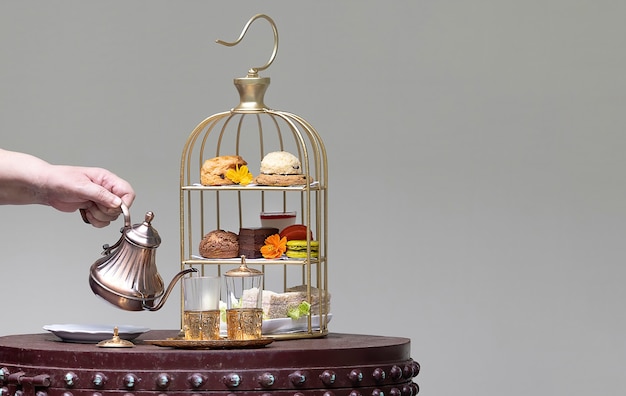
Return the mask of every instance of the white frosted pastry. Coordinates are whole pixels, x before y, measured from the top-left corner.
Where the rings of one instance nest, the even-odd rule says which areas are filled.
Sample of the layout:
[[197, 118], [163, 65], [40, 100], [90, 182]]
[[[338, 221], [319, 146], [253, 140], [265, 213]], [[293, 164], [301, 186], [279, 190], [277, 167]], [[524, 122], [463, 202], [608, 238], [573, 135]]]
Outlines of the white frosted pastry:
[[285, 151], [275, 151], [277, 152], [272, 152], [265, 155], [261, 162], [260, 169], [260, 173], [268, 175], [298, 175], [302, 173], [301, 164], [300, 160], [297, 157], [290, 153]]

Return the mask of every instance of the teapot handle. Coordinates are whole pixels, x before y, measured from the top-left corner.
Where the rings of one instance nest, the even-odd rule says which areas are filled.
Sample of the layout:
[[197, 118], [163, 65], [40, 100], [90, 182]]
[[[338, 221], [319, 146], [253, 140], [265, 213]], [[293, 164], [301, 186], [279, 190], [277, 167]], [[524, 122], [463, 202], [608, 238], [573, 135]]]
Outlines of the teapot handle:
[[103, 245], [103, 249], [102, 255], [108, 255], [116, 248], [120, 245], [124, 238], [124, 231], [131, 227], [131, 223], [130, 212], [128, 206], [122, 202], [120, 207], [122, 211], [124, 218], [124, 227], [119, 231], [123, 234], [118, 241], [112, 246], [107, 244]]
[[125, 229], [131, 226], [131, 222], [130, 213], [128, 206], [122, 202], [120, 207], [122, 211], [124, 218], [124, 227]]

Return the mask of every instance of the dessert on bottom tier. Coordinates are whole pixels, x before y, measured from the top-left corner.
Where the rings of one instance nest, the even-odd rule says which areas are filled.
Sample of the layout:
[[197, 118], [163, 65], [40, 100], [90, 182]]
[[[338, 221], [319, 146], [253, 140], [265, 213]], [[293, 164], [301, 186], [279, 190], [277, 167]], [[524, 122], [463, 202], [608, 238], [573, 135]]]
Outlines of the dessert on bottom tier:
[[259, 258], [263, 257], [261, 253], [261, 247], [264, 246], [266, 238], [279, 232], [277, 228], [269, 227], [257, 227], [255, 228], [240, 228], [239, 233], [239, 256], [246, 256], [246, 258]]
[[[289, 311], [298, 307], [302, 302], [306, 301], [310, 304], [309, 312], [314, 315], [318, 315], [320, 312], [325, 313], [330, 313], [330, 293], [324, 292], [317, 288], [311, 286], [311, 301], [307, 301], [307, 286], [305, 285], [300, 285], [289, 288], [283, 293], [279, 293], [268, 290], [262, 290], [262, 306], [264, 314], [264, 319], [275, 319], [288, 317]], [[258, 289], [249, 289], [244, 291], [241, 302], [242, 306], [252, 306], [256, 305]], [[323, 296], [327, 298], [320, 298]]]

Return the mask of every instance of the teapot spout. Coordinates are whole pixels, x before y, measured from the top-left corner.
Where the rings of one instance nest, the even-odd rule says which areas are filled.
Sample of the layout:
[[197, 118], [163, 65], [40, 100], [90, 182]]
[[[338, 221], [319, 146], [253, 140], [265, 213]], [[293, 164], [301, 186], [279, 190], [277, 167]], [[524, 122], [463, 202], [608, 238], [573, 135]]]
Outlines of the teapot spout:
[[188, 268], [176, 274], [171, 281], [166, 290], [164, 294], [161, 298], [156, 305], [152, 306], [143, 303], [143, 310], [155, 311], [159, 310], [164, 304], [176, 283], [180, 280], [181, 277], [189, 273], [195, 272], [199, 271], [195, 268]]

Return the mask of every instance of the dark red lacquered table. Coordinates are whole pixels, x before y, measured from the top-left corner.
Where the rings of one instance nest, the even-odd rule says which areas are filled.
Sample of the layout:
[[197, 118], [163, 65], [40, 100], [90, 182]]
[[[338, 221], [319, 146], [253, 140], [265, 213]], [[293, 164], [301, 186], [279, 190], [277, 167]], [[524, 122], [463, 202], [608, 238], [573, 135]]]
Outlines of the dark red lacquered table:
[[420, 365], [410, 357], [410, 340], [406, 338], [365, 335], [329, 333], [326, 337], [276, 341], [259, 349], [207, 349], [195, 350], [166, 348], [145, 343], [144, 340], [158, 340], [176, 336], [177, 330], [152, 330], [134, 340], [136, 346], [132, 348], [100, 348], [95, 345], [63, 342], [51, 334], [31, 334], [0, 337], [0, 396], [16, 395], [61, 396], [84, 395], [192, 395], [325, 396], [415, 396], [420, 389], [413, 379], [419, 373]]

